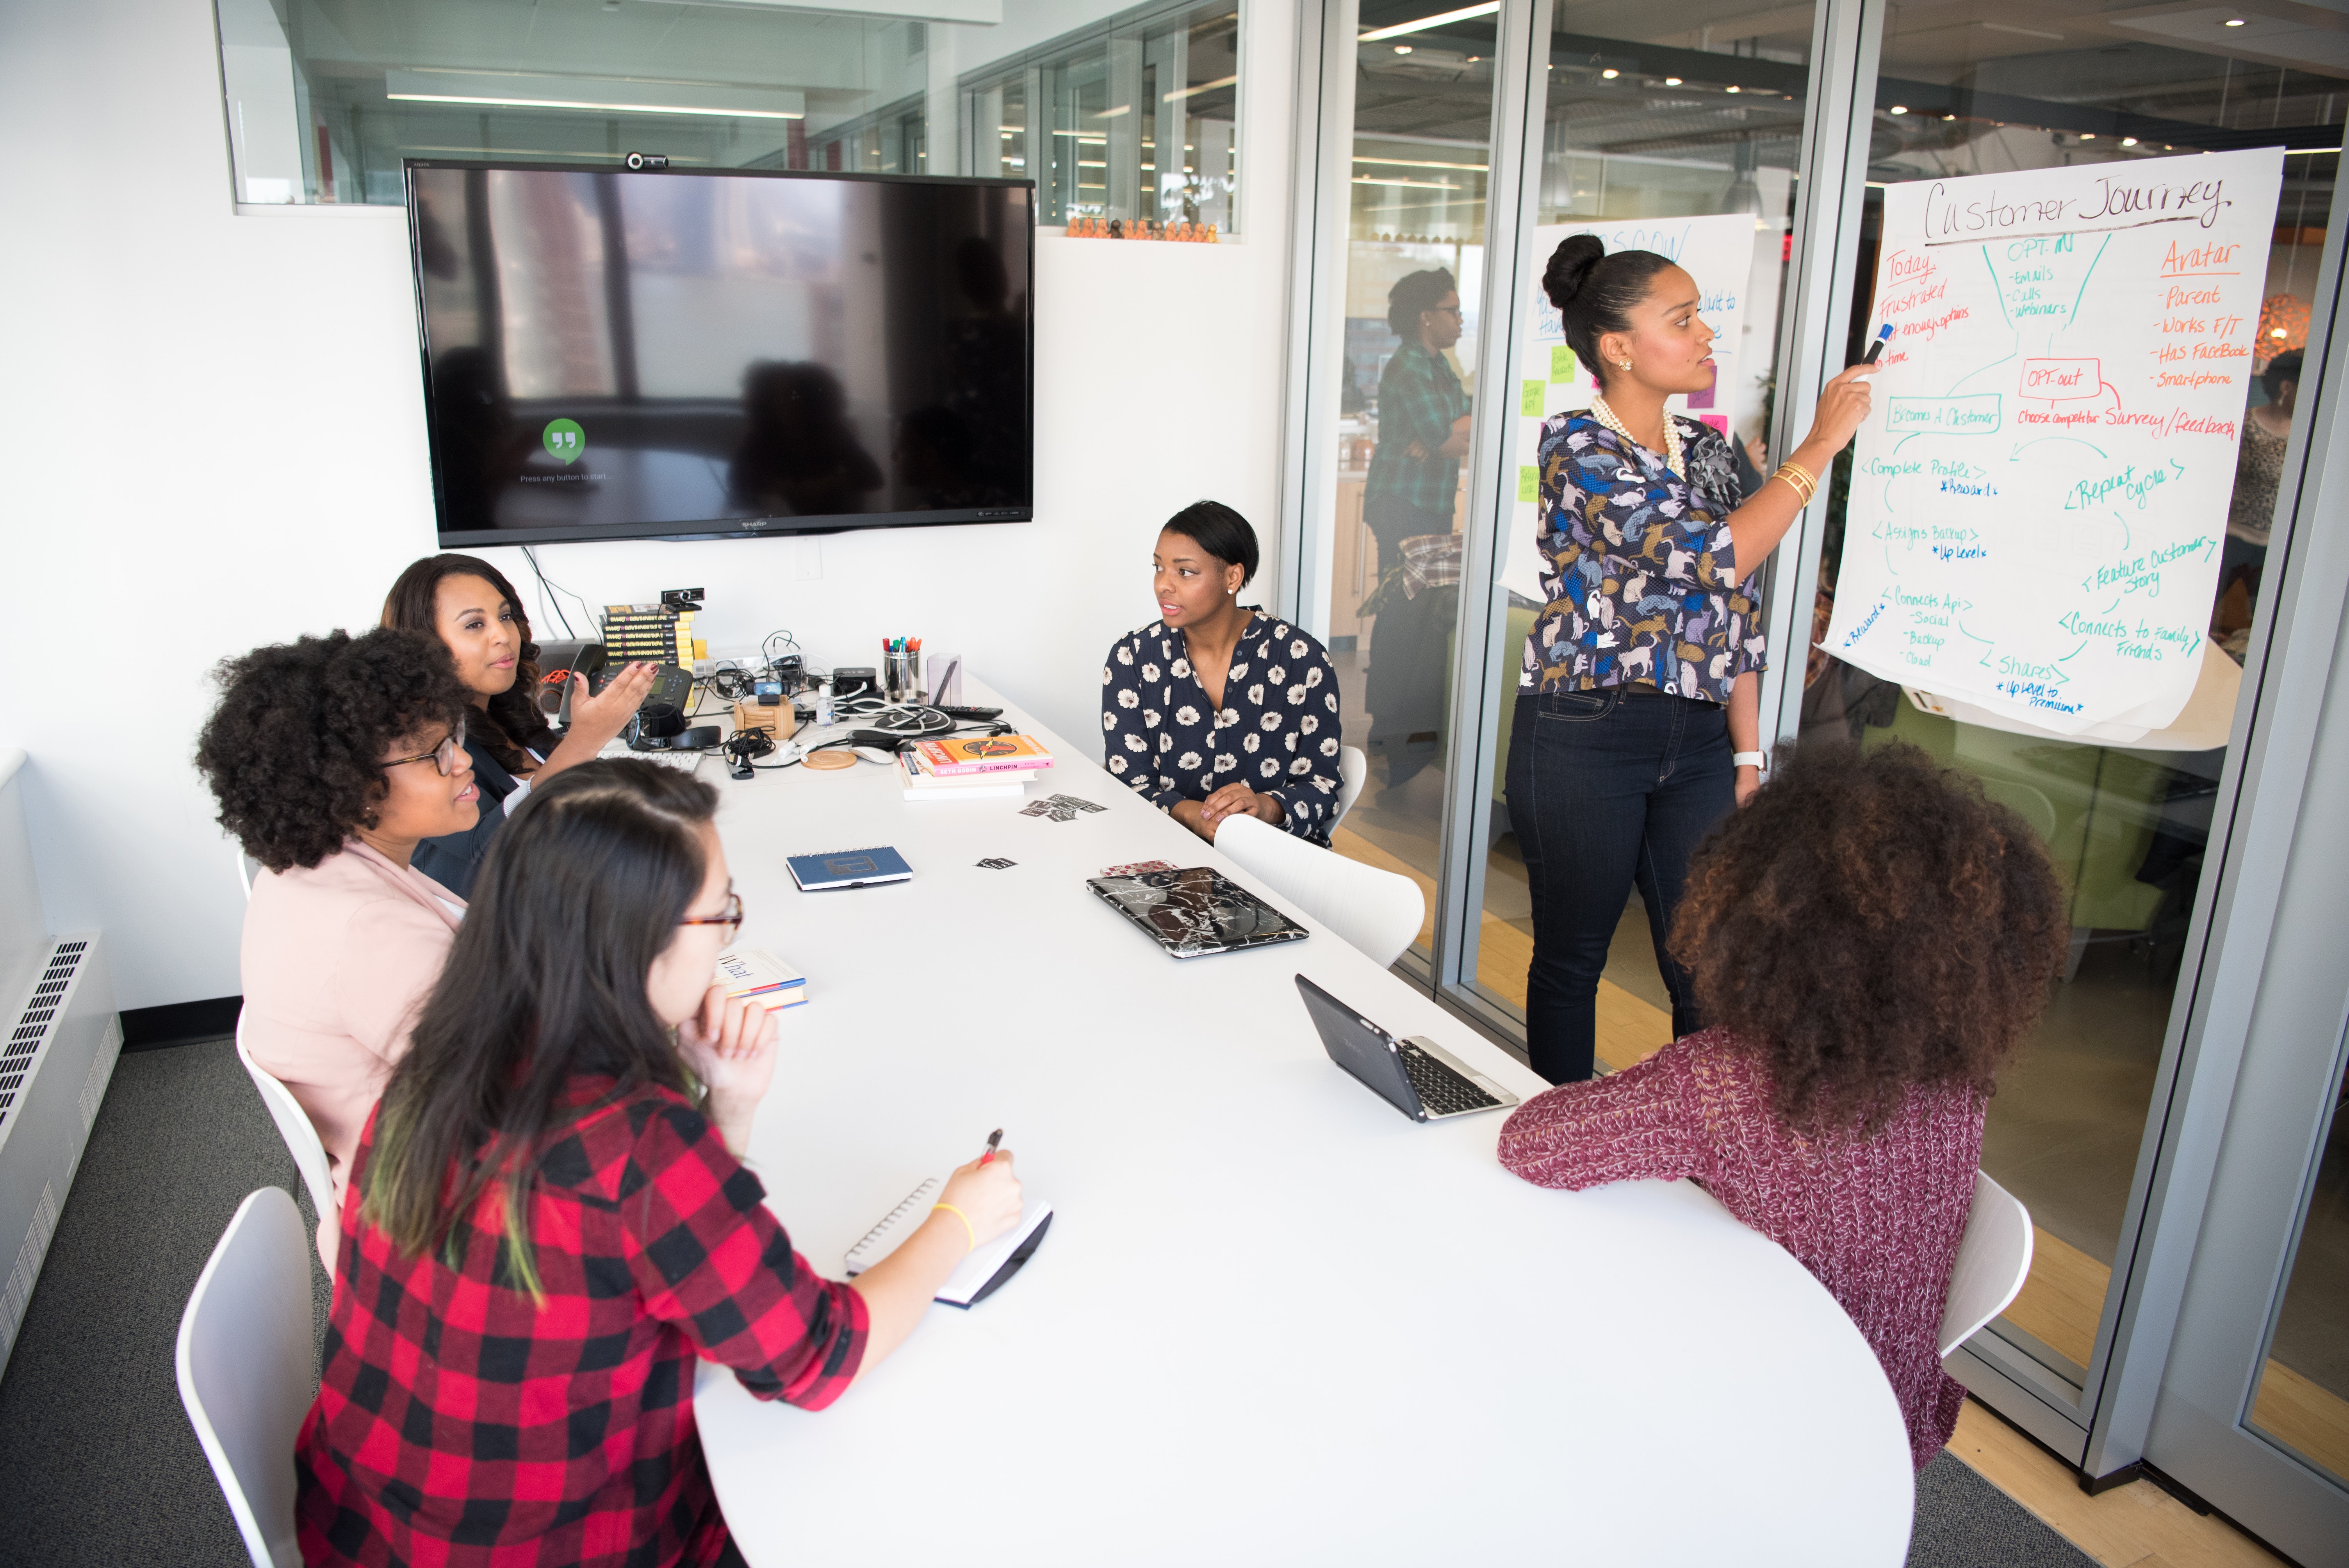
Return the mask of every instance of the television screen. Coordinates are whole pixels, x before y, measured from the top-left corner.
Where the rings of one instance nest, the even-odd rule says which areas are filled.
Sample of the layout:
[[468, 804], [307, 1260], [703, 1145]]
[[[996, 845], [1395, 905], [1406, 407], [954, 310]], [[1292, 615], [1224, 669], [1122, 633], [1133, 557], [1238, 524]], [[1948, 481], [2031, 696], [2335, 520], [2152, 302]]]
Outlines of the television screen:
[[740, 170], [682, 172], [409, 160], [407, 174], [440, 537], [444, 546], [636, 537], [705, 537], [1030, 518], [1032, 503], [1030, 305], [1034, 188], [1026, 181]]

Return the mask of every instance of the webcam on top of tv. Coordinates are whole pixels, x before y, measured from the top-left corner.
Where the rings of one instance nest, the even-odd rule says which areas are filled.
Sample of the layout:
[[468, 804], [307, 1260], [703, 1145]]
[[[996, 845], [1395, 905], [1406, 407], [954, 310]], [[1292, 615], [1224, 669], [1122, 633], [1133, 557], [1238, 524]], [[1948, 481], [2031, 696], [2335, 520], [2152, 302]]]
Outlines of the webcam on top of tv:
[[625, 155], [622, 160], [626, 169], [631, 171], [664, 170], [668, 168], [670, 160], [668, 155], [657, 153], [646, 153], [631, 150]]

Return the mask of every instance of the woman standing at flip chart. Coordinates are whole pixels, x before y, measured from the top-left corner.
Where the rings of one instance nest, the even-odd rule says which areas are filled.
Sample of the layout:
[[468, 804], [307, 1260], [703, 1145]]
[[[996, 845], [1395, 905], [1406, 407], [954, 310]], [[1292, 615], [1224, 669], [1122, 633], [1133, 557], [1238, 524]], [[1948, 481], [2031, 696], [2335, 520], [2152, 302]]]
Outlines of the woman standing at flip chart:
[[1539, 534], [1546, 602], [1525, 646], [1505, 785], [1510, 817], [1527, 870], [1535, 932], [1526, 996], [1530, 1065], [1553, 1084], [1588, 1078], [1593, 1069], [1596, 993], [1613, 934], [1635, 882], [1641, 893], [1679, 1037], [1699, 1028], [1686, 975], [1666, 951], [1666, 937], [1695, 844], [1760, 782], [1759, 679], [1765, 655], [1754, 577], [1869, 411], [1868, 366], [1850, 367], [1823, 387], [1811, 434], [1748, 500], [1726, 439], [1699, 421], [1666, 415], [1665, 398], [1713, 385], [1713, 332], [1698, 315], [1699, 289], [1689, 273], [1651, 251], [1606, 252], [1602, 241], [1586, 233], [1563, 240], [1547, 266], [1543, 287], [1562, 316], [1567, 343], [1601, 384], [1588, 408], [1552, 416], [1539, 438]]

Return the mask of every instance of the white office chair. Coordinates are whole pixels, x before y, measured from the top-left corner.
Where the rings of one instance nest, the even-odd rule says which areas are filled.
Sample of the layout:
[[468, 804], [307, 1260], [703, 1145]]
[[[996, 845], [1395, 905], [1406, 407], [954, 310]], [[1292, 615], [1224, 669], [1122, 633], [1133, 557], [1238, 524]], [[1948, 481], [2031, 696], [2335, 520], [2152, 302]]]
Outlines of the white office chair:
[[339, 1238], [339, 1220], [327, 1157], [321, 1140], [305, 1110], [282, 1082], [258, 1066], [244, 1043], [241, 1016], [236, 1035], [236, 1052], [289, 1150], [323, 1223], [319, 1243], [323, 1250], [322, 1259], [331, 1275]]
[[2034, 1246], [2033, 1230], [2025, 1206], [1978, 1170], [1971, 1211], [1954, 1264], [1939, 1338], [1939, 1354], [1944, 1357], [1997, 1316], [2015, 1299], [2029, 1274]]
[[242, 1202], [194, 1286], [180, 1326], [176, 1353], [177, 1379], [183, 1406], [223, 1492], [254, 1568], [300, 1568], [295, 1532], [296, 1480], [295, 1450], [299, 1427], [316, 1394], [308, 1244], [295, 1203], [285, 1190], [270, 1186], [252, 1193]]
[[1424, 918], [1425, 903], [1420, 888], [1409, 878], [1362, 863], [1318, 846], [1252, 817], [1232, 817], [1217, 827], [1216, 847], [1270, 886], [1281, 896], [1384, 967], [1392, 965], [1417, 936]]
[[1367, 778], [1367, 758], [1360, 748], [1341, 746], [1339, 752], [1340, 784], [1336, 810], [1329, 824], [1333, 830], [1345, 817], [1361, 794]]

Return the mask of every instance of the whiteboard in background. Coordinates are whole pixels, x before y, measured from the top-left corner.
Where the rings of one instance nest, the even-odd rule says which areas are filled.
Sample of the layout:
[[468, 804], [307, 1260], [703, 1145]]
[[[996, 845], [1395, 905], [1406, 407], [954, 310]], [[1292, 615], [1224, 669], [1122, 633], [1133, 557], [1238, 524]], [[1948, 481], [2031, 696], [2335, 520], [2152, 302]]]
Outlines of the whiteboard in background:
[[1751, 435], [1761, 396], [1752, 376], [1739, 373], [1746, 293], [1752, 274], [1756, 221], [1752, 213], [1577, 222], [1537, 227], [1533, 232], [1532, 253], [1537, 263], [1532, 297], [1521, 324], [1516, 449], [1517, 489], [1503, 553], [1502, 583], [1516, 593], [1538, 602], [1543, 596], [1538, 576], [1545, 563], [1537, 547], [1537, 449], [1541, 425], [1550, 415], [1588, 407], [1596, 382], [1565, 343], [1560, 315], [1540, 289], [1539, 275], [1557, 244], [1572, 234], [1588, 233], [1599, 236], [1610, 254], [1622, 250], [1650, 250], [1667, 256], [1689, 272], [1700, 288], [1700, 315], [1714, 331], [1715, 387], [1710, 394], [1669, 397], [1667, 408], [1705, 421], [1726, 434]]
[[1874, 413], [1855, 441], [1853, 480], [1827, 652], [1876, 676], [2064, 735], [2160, 730], [2176, 718], [2197, 686], [2217, 582], [2282, 169], [2282, 150], [2268, 149], [1899, 183], [1887, 190], [1875, 310], [1897, 330], [1875, 382]]

